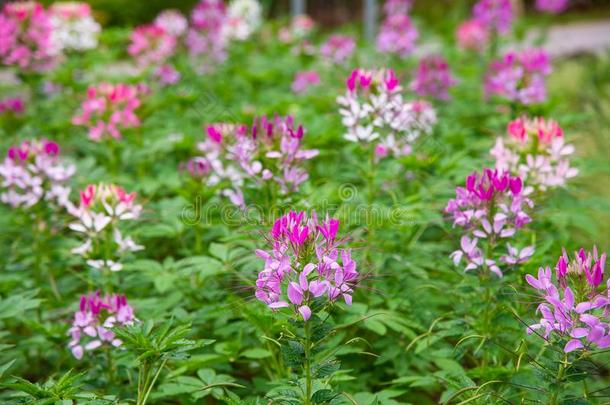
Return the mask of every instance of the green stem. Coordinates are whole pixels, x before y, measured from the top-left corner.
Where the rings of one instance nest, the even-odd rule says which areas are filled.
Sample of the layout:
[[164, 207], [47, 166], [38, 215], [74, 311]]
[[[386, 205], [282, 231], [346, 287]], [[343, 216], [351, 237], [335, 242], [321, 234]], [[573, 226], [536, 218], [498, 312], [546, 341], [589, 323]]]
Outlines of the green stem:
[[561, 361], [556, 377], [555, 386], [551, 395], [549, 398], [549, 405], [556, 405], [560, 402], [558, 402], [561, 384], [564, 377], [565, 372], [567, 364], [567, 354], [564, 354], [563, 360]]
[[146, 402], [153, 388], [155, 383], [159, 376], [167, 361], [165, 358], [161, 364], [158, 369], [153, 378], [148, 385], [145, 395], [139, 405], [144, 405]]
[[311, 405], [312, 389], [311, 362], [311, 331], [310, 322], [306, 322], [304, 327], [305, 335], [305, 343], [304, 347], [305, 357], [305, 363], [304, 365], [306, 388], [305, 392], [304, 405]]

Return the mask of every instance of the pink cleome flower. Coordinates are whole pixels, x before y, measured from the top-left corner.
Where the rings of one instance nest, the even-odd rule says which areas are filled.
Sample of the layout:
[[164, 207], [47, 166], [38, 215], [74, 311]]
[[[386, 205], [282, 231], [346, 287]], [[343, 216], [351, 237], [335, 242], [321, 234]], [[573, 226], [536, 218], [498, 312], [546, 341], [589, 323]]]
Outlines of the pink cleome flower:
[[[527, 212], [533, 207], [533, 202], [523, 195], [523, 184], [521, 178], [512, 176], [507, 173], [489, 169], [484, 169], [482, 173], [473, 173], [467, 177], [465, 187], [456, 187], [456, 197], [448, 202], [444, 211], [452, 217], [454, 227], [458, 226], [464, 229], [464, 234], [461, 239], [461, 248], [451, 254], [454, 264], [458, 266], [463, 257], [466, 261], [466, 271], [482, 268], [488, 269], [500, 277], [503, 275], [498, 263], [513, 265], [524, 262], [533, 254], [534, 250], [532, 246], [527, 247], [520, 251], [507, 243], [507, 253], [501, 256], [497, 254], [494, 248], [501, 240], [514, 237], [518, 230], [532, 220]], [[479, 238], [486, 241], [487, 248], [478, 247]]]
[[356, 48], [356, 42], [352, 37], [344, 35], [332, 35], [326, 42], [321, 45], [320, 50], [320, 54], [326, 59], [335, 63], [344, 63], [351, 57]]
[[415, 72], [415, 78], [411, 84], [412, 90], [420, 96], [424, 97], [428, 96], [440, 100], [449, 100], [448, 89], [456, 84], [456, 80], [451, 73], [450, 68], [446, 60], [441, 55], [432, 55], [421, 59]]
[[73, 125], [86, 126], [89, 130], [89, 139], [96, 141], [108, 138], [113, 139], [123, 138], [121, 130], [140, 126], [140, 120], [136, 113], [137, 108], [141, 105], [140, 97], [148, 91], [147, 87], [138, 85], [102, 83], [96, 86], [90, 86], [87, 91], [86, 100], [82, 103], [80, 111], [72, 120]]
[[510, 122], [507, 129], [509, 137], [505, 139], [501, 137], [497, 138], [495, 146], [490, 152], [496, 161], [496, 166], [498, 170], [508, 171], [519, 176], [524, 180], [526, 187], [524, 193], [528, 194], [535, 190], [545, 191], [552, 188], [565, 186], [568, 179], [578, 175], [578, 170], [570, 166], [570, 157], [574, 152], [574, 146], [565, 143], [562, 129], [557, 122], [539, 117], [532, 119], [525, 117], [521, 117]]
[[528, 49], [521, 52], [510, 52], [504, 55], [501, 59], [493, 61], [488, 69], [485, 80], [485, 92], [487, 96], [497, 95], [511, 101], [519, 102], [525, 105], [540, 103], [546, 101], [546, 94], [545, 77], [549, 75], [551, 71], [550, 58], [542, 49]]
[[507, 34], [511, 28], [513, 17], [513, 12], [511, 0], [480, 0], [473, 6], [473, 18], [483, 24], [489, 32], [496, 32], [502, 35]]
[[216, 63], [226, 60], [226, 47], [229, 40], [224, 33], [224, 27], [228, 20], [227, 10], [223, 0], [200, 0], [193, 9], [190, 18], [190, 27], [187, 33], [186, 42], [191, 57], [198, 65], [200, 72], [210, 71]]
[[25, 1], [23, 2], [11, 2], [5, 4], [0, 15], [0, 60], [6, 65], [14, 65], [25, 71], [43, 71], [51, 69], [57, 63], [58, 50], [52, 42], [52, 29], [51, 16], [40, 3], [33, 1]]
[[0, 196], [1, 201], [13, 207], [31, 207], [43, 200], [60, 207], [69, 207], [69, 201], [70, 187], [66, 184], [77, 170], [73, 164], [67, 164], [59, 157], [60, 149], [56, 142], [43, 139], [42, 140], [24, 141], [20, 145], [9, 148], [7, 156], [0, 166], [0, 188], [2, 192]]
[[266, 304], [270, 309], [293, 308], [294, 314], [306, 321], [312, 316], [312, 304], [314, 300], [323, 300], [326, 307], [333, 305], [337, 299], [342, 298], [346, 304], [351, 305], [353, 289], [357, 286], [359, 275], [356, 269], [356, 262], [352, 259], [350, 250], [339, 248], [342, 241], [336, 238], [340, 222], [336, 219], [327, 217], [325, 221], [319, 221], [315, 213], [309, 218], [305, 212], [292, 211], [276, 220], [270, 232], [270, 248], [266, 250], [257, 250], [255, 254], [266, 261], [264, 267], [257, 277], [255, 297]]
[[384, 53], [392, 53], [404, 57], [409, 55], [415, 50], [415, 43], [419, 37], [419, 33], [413, 24], [409, 16], [405, 14], [393, 14], [387, 16], [381, 26], [376, 41], [378, 51]]
[[471, 50], [479, 52], [483, 51], [489, 43], [489, 32], [485, 25], [475, 18], [464, 22], [458, 27], [456, 34], [458, 44], [460, 48], [467, 50]]
[[553, 14], [558, 14], [566, 10], [570, 4], [570, 0], [536, 0], [535, 6], [536, 10]]
[[315, 71], [301, 71], [296, 73], [296, 74], [291, 87], [293, 92], [298, 94], [306, 92], [310, 87], [316, 86], [320, 84], [320, 79], [319, 74]]
[[548, 341], [553, 337], [558, 338], [563, 347], [564, 352], [568, 353], [577, 350], [583, 350], [604, 349], [610, 347], [610, 278], [606, 278], [604, 283], [604, 271], [606, 259], [606, 253], [599, 255], [595, 246], [591, 254], [581, 248], [570, 260], [565, 248], [555, 268], [555, 278], [550, 267], [540, 268], [538, 272], [538, 278], [528, 274], [525, 278], [528, 284], [536, 290], [542, 300], [537, 309], [542, 316], [538, 323], [531, 325], [527, 328], [527, 333], [541, 333], [541, 337]]
[[140, 66], [157, 65], [161, 64], [167, 60], [175, 51], [176, 41], [175, 37], [159, 25], [153, 24], [149, 24], [136, 27], [130, 36], [130, 43], [128, 47], [128, 52], [130, 56], [134, 57]]
[[79, 308], [75, 313], [73, 322], [69, 332], [70, 338], [69, 347], [74, 357], [79, 360], [83, 358], [85, 352], [92, 351], [104, 346], [117, 347], [121, 346], [122, 342], [111, 329], [114, 327], [132, 325], [136, 320], [133, 309], [128, 303], [125, 295], [114, 294], [101, 297], [99, 291], [91, 294], [81, 296]]

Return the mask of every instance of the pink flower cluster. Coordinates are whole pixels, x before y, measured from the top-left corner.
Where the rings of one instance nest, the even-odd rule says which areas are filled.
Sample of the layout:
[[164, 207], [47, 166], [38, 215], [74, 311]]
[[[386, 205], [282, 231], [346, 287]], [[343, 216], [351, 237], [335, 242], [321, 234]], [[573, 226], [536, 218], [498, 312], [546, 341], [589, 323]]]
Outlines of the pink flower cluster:
[[508, 138], [497, 137], [495, 146], [490, 152], [496, 161], [495, 165], [498, 170], [510, 172], [522, 178], [525, 184], [525, 195], [535, 190], [544, 191], [551, 188], [565, 186], [568, 179], [578, 175], [578, 170], [570, 166], [570, 157], [574, 152], [574, 145], [566, 144], [563, 135], [563, 131], [557, 122], [539, 117], [533, 119], [522, 117], [511, 121], [508, 126]]
[[269, 182], [279, 185], [281, 191], [285, 194], [296, 192], [301, 184], [308, 179], [308, 172], [302, 167], [302, 162], [317, 156], [318, 150], [302, 150], [302, 142], [305, 132], [301, 125], [295, 125], [293, 116], [268, 118], [264, 116], [256, 118], [250, 128], [245, 125], [216, 124], [207, 126], [206, 130], [208, 138], [197, 147], [203, 154], [187, 162], [187, 168], [194, 177], [204, 177], [209, 186], [217, 185], [224, 181], [229, 182], [229, 187], [222, 190], [222, 194], [228, 197], [236, 205], [244, 207], [245, 203], [242, 190], [245, 185], [258, 187]]
[[176, 83], [180, 80], [181, 76], [180, 72], [175, 69], [173, 65], [169, 64], [165, 64], [158, 67], [154, 72], [154, 77], [156, 77], [158, 81], [162, 86], [166, 86], [171, 85]]
[[130, 37], [130, 43], [127, 49], [130, 56], [135, 58], [139, 66], [143, 67], [151, 65], [156, 66], [164, 62], [174, 53], [176, 45], [176, 38], [162, 27], [155, 24], [147, 24], [135, 28]]
[[282, 308], [292, 308], [305, 322], [312, 316], [312, 304], [314, 300], [325, 300], [327, 305], [331, 305], [339, 298], [343, 298], [346, 304], [351, 305], [353, 290], [356, 286], [359, 275], [349, 249], [340, 249], [341, 241], [336, 238], [340, 220], [327, 217], [325, 221], [319, 221], [315, 213], [309, 218], [305, 212], [296, 212], [292, 211], [275, 221], [270, 233], [270, 250], [256, 250], [256, 255], [265, 260], [265, 264], [256, 281], [256, 298], [275, 310]]
[[528, 49], [519, 53], [515, 52], [506, 53], [503, 58], [493, 61], [490, 66], [485, 79], [485, 92], [488, 96], [493, 95], [497, 95], [514, 102], [519, 102], [526, 105], [544, 102], [546, 99], [546, 94], [545, 77], [549, 75], [551, 71], [551, 66], [549, 57], [542, 49]]
[[224, 27], [227, 22], [227, 11], [223, 0], [200, 0], [193, 9], [190, 18], [190, 27], [187, 33], [186, 42], [190, 54], [199, 67], [202, 72], [210, 70], [213, 65], [226, 59], [226, 48], [228, 40], [224, 32]]
[[310, 87], [316, 86], [320, 84], [320, 77], [316, 71], [301, 71], [296, 73], [295, 77], [291, 86], [292, 91], [297, 94], [306, 92]]
[[379, 157], [384, 157], [391, 153], [395, 156], [400, 156], [411, 153], [412, 143], [422, 135], [431, 133], [432, 127], [436, 122], [436, 115], [432, 106], [426, 102], [422, 101], [405, 102], [401, 94], [402, 88], [399, 80], [392, 69], [385, 70], [369, 71], [361, 69], [354, 69], [346, 81], [347, 89], [346, 94], [337, 98], [343, 123], [348, 132], [343, 136], [349, 141], [367, 143], [374, 142], [378, 144], [376, 148]]
[[117, 326], [126, 326], [131, 325], [138, 320], [135, 318], [133, 308], [129, 305], [125, 296], [116, 294], [108, 295], [101, 297], [99, 291], [91, 294], [81, 296], [79, 310], [75, 312], [72, 326], [69, 330], [70, 339], [69, 347], [73, 355], [76, 359], [82, 359], [86, 351], [92, 351], [106, 345], [113, 347], [119, 347], [122, 343], [121, 339], [116, 338], [114, 333], [111, 329]]
[[376, 39], [376, 44], [379, 52], [396, 54], [402, 57], [406, 57], [412, 53], [415, 47], [415, 43], [419, 35], [409, 16], [405, 14], [388, 14], [382, 23]]
[[57, 48], [62, 51], [82, 51], [96, 48], [98, 43], [98, 36], [101, 30], [101, 26], [95, 20], [92, 15], [90, 4], [79, 2], [68, 1], [54, 3], [50, 8], [53, 30], [52, 41]]
[[72, 118], [72, 124], [87, 127], [89, 131], [88, 135], [91, 140], [98, 141], [106, 138], [115, 139], [123, 138], [121, 130], [140, 126], [140, 120], [136, 114], [136, 110], [141, 104], [140, 97], [149, 90], [144, 86], [136, 86], [121, 83], [117, 84], [103, 83], [88, 88], [85, 101], [82, 103], [80, 112]]
[[320, 50], [320, 54], [329, 61], [335, 63], [345, 63], [352, 55], [356, 48], [356, 42], [351, 36], [343, 35], [332, 35], [326, 42], [321, 45]]
[[[457, 266], [464, 257], [467, 271], [479, 268], [487, 269], [502, 277], [502, 271], [499, 264], [514, 265], [526, 261], [534, 252], [533, 246], [524, 247], [521, 251], [507, 243], [506, 253], [499, 256], [495, 249], [502, 239], [513, 238], [518, 229], [531, 222], [531, 217], [525, 212], [533, 207], [533, 202], [523, 195], [523, 187], [521, 178], [489, 169], [484, 169], [481, 174], [475, 172], [467, 177], [465, 187], [456, 187], [456, 198], [449, 201], [445, 209], [446, 213], [453, 217], [453, 227], [458, 226], [464, 228], [465, 232], [461, 239], [461, 248], [452, 253], [451, 257]], [[486, 246], [482, 247], [477, 246], [480, 238], [486, 241]]]
[[513, 17], [513, 13], [511, 0], [480, 0], [473, 6], [473, 18], [483, 24], [484, 27], [490, 32], [496, 32], [499, 34], [507, 34], [511, 28]]
[[32, 71], [43, 71], [52, 68], [57, 61], [58, 51], [52, 41], [52, 27], [50, 15], [41, 4], [34, 1], [26, 1], [22, 2], [11, 2], [5, 4], [0, 15], [0, 58], [5, 65], [14, 65], [23, 70]]
[[386, 15], [407, 14], [410, 10], [412, 6], [413, 0], [386, 0], [386, 1], [383, 7], [383, 10]]
[[113, 184], [89, 184], [80, 194], [80, 205], [70, 210], [72, 215], [76, 217], [79, 221], [69, 224], [70, 229], [83, 235], [85, 239], [83, 244], [73, 249], [72, 253], [85, 257], [88, 265], [96, 269], [107, 269], [111, 271], [120, 271], [123, 267], [119, 259], [126, 253], [142, 250], [143, 246], [137, 245], [130, 236], [124, 237], [120, 229], [120, 222], [137, 219], [142, 211], [142, 206], [135, 203], [136, 193], [128, 193], [122, 188]]
[[184, 15], [178, 10], [169, 9], [163, 11], [156, 17], [153, 24], [162, 28], [170, 35], [176, 38], [182, 37], [187, 32], [188, 26], [188, 21]]
[[279, 30], [278, 35], [279, 40], [284, 43], [290, 43], [303, 40], [311, 34], [315, 27], [315, 24], [312, 18], [307, 15], [298, 15], [293, 17], [288, 27], [284, 27]]
[[0, 100], [0, 114], [10, 113], [15, 114], [19, 114], [23, 113], [25, 109], [25, 105], [24, 100], [20, 97], [7, 97]]
[[412, 90], [420, 96], [425, 97], [431, 97], [436, 99], [445, 100], [449, 99], [448, 89], [456, 84], [456, 81], [451, 73], [448, 63], [441, 55], [433, 55], [421, 59], [415, 72], [415, 78], [411, 84]]
[[67, 164], [59, 157], [60, 150], [57, 142], [42, 140], [24, 141], [21, 145], [11, 147], [4, 161], [0, 166], [0, 177], [1, 181], [0, 188], [4, 191], [0, 195], [0, 200], [13, 207], [23, 207], [28, 208], [33, 206], [42, 200], [50, 201], [61, 207], [68, 207], [70, 188], [66, 184], [76, 171], [75, 165]]
[[526, 274], [526, 281], [539, 293], [544, 301], [538, 305], [537, 312], [541, 313], [542, 317], [538, 323], [532, 325], [527, 328], [528, 334], [540, 330], [544, 339], [548, 340], [551, 334], [556, 335], [564, 345], [563, 350], [567, 353], [580, 349], [584, 350], [603, 349], [610, 347], [610, 278], [606, 278], [604, 283], [604, 272], [606, 257], [606, 252], [599, 256], [595, 246], [592, 253], [588, 253], [582, 248], [577, 252], [571, 261], [564, 249], [555, 268], [556, 272], [554, 278], [550, 267], [540, 268], [538, 272], [538, 278]]
[[536, 0], [535, 6], [536, 10], [549, 13], [556, 14], [560, 13], [566, 10], [569, 6], [570, 0]]
[[489, 32], [483, 23], [476, 19], [471, 19], [462, 23], [458, 28], [456, 34], [458, 44], [462, 49], [480, 52], [484, 50], [489, 42]]

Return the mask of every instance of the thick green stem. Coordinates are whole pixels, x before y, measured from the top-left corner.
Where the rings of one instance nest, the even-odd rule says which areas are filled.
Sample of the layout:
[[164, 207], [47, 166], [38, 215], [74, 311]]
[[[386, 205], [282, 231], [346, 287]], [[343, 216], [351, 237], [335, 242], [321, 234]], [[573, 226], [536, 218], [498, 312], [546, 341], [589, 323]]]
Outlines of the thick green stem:
[[304, 327], [305, 335], [304, 349], [305, 357], [304, 367], [305, 375], [305, 384], [306, 382], [305, 392], [304, 405], [311, 405], [312, 389], [311, 361], [311, 331], [310, 322], [306, 322]]

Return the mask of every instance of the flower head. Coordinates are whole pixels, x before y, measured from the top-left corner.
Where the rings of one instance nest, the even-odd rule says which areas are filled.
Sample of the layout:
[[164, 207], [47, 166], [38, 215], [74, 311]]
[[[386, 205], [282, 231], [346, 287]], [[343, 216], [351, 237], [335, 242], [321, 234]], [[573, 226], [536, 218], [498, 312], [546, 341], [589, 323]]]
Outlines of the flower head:
[[479, 21], [490, 31], [494, 31], [503, 35], [509, 32], [512, 24], [513, 14], [511, 0], [480, 0], [473, 6], [473, 18]]
[[118, 326], [132, 325], [136, 320], [133, 309], [128, 303], [124, 295], [113, 294], [102, 297], [99, 292], [81, 296], [79, 308], [75, 313], [73, 322], [69, 332], [70, 337], [69, 348], [76, 359], [82, 359], [86, 351], [92, 351], [104, 346], [117, 347], [122, 346], [122, 341], [116, 337], [111, 328]]
[[484, 50], [489, 42], [489, 32], [486, 26], [480, 21], [476, 19], [471, 19], [462, 23], [458, 28], [456, 34], [458, 44], [462, 49], [480, 52]]
[[587, 252], [582, 248], [570, 259], [564, 248], [555, 268], [555, 278], [550, 267], [540, 268], [538, 272], [538, 278], [528, 274], [525, 278], [530, 286], [536, 289], [542, 300], [537, 311], [541, 313], [542, 317], [538, 323], [531, 325], [526, 329], [529, 334], [540, 329], [541, 336], [548, 340], [554, 335], [562, 341], [564, 352], [568, 353], [576, 350], [601, 349], [610, 347], [610, 279], [604, 276], [606, 253], [599, 255], [595, 246], [592, 252]]
[[13, 65], [24, 71], [44, 71], [53, 68], [58, 60], [59, 50], [53, 41], [51, 16], [40, 3], [33, 1], [18, 1], [5, 4], [0, 13], [0, 59], [6, 65]]
[[311, 87], [316, 86], [320, 84], [320, 77], [316, 71], [301, 71], [296, 73], [296, 74], [291, 87], [294, 93], [303, 93], [307, 91]]
[[383, 53], [391, 53], [396, 54], [402, 57], [406, 57], [412, 53], [415, 47], [415, 43], [419, 35], [409, 16], [405, 14], [389, 14], [384, 20], [380, 28], [376, 41], [377, 49]]
[[186, 43], [191, 57], [198, 66], [202, 72], [212, 69], [213, 65], [226, 59], [226, 47], [228, 43], [228, 38], [225, 34], [225, 26], [227, 22], [227, 11], [223, 0], [200, 0], [193, 9], [190, 18], [190, 26], [186, 38]]
[[[450, 200], [444, 211], [453, 218], [453, 226], [463, 227], [465, 232], [461, 240], [461, 249], [453, 252], [451, 256], [457, 266], [463, 257], [467, 264], [465, 270], [469, 271], [481, 267], [486, 268], [502, 277], [501, 263], [512, 265], [526, 261], [534, 252], [533, 246], [527, 247], [520, 251], [507, 243], [507, 254], [496, 253], [494, 247], [503, 239], [513, 238], [519, 229], [532, 221], [527, 212], [533, 207], [533, 202], [523, 195], [523, 186], [522, 179], [504, 172], [488, 169], [484, 169], [482, 173], [473, 173], [467, 177], [465, 187], [456, 187], [456, 198]], [[479, 240], [485, 240], [487, 248], [480, 248], [478, 244]]]
[[65, 163], [60, 157], [60, 148], [56, 142], [42, 139], [23, 142], [19, 145], [13, 146], [8, 150], [7, 156], [0, 166], [1, 191], [0, 200], [14, 207], [22, 207], [29, 208], [44, 200], [53, 205], [64, 207], [70, 207], [69, 196], [71, 188], [66, 184], [77, 170], [74, 165]]
[[220, 185], [224, 187], [221, 192], [232, 200], [237, 205], [241, 206], [245, 205], [242, 192], [243, 187], [260, 187], [271, 182], [279, 187], [282, 193], [287, 194], [298, 191], [299, 185], [308, 179], [308, 173], [302, 166], [303, 162], [317, 156], [318, 150], [307, 150], [302, 148], [302, 143], [305, 133], [303, 126], [295, 124], [292, 116], [270, 118], [263, 116], [254, 119], [251, 126], [243, 125], [219, 124], [209, 125], [204, 128], [208, 138], [197, 146], [203, 155], [191, 159], [187, 165], [188, 171], [196, 177], [203, 177], [208, 186]]
[[381, 144], [385, 156], [391, 151], [394, 156], [399, 156], [411, 153], [411, 144], [423, 134], [431, 134], [432, 127], [436, 122], [436, 115], [432, 106], [428, 102], [418, 100], [410, 102], [403, 101], [401, 83], [392, 69], [369, 71], [362, 69], [354, 69], [346, 81], [347, 93], [337, 98], [343, 123], [348, 132], [343, 136], [349, 141], [367, 143], [375, 142]]
[[344, 35], [332, 35], [320, 48], [320, 54], [326, 59], [334, 63], [345, 63], [351, 56], [356, 48], [356, 42], [352, 37]]
[[548, 56], [543, 50], [535, 49], [528, 49], [519, 53], [513, 52], [506, 53], [502, 59], [493, 61], [489, 67], [485, 80], [485, 92], [487, 96], [498, 95], [510, 101], [516, 101], [526, 105], [540, 103], [546, 101], [546, 96], [545, 77], [549, 75], [551, 71], [551, 64]]
[[89, 130], [89, 139], [99, 141], [105, 138], [122, 139], [122, 129], [132, 128], [140, 126], [140, 120], [136, 113], [137, 108], [141, 105], [140, 97], [147, 92], [147, 88], [142, 86], [135, 86], [121, 83], [117, 84], [103, 83], [96, 86], [90, 86], [87, 91], [86, 98], [82, 103], [80, 112], [72, 118], [73, 125], [86, 126]]
[[544, 191], [551, 188], [564, 186], [568, 179], [577, 175], [578, 170], [570, 166], [570, 156], [574, 151], [574, 146], [565, 143], [562, 129], [557, 122], [539, 117], [535, 118], [521, 117], [511, 121], [508, 125], [507, 131], [509, 136], [505, 138], [501, 137], [497, 138], [495, 146], [490, 152], [496, 161], [496, 169], [504, 171], [508, 171], [522, 178], [526, 184], [526, 195], [535, 190]]
[[256, 281], [256, 298], [265, 303], [272, 309], [292, 308], [295, 314], [306, 321], [312, 316], [312, 304], [314, 300], [325, 300], [326, 305], [331, 305], [338, 299], [342, 297], [346, 304], [351, 305], [353, 290], [356, 286], [359, 275], [349, 249], [340, 249], [336, 236], [340, 221], [328, 217], [323, 221], [319, 222], [315, 213], [310, 217], [304, 212], [291, 212], [276, 220], [270, 232], [270, 250], [256, 250], [256, 255], [265, 260], [265, 264]]
[[536, 10], [553, 14], [558, 14], [566, 10], [569, 6], [570, 0], [536, 0], [535, 6]]
[[188, 28], [188, 22], [186, 18], [180, 11], [171, 9], [161, 11], [157, 16], [154, 21], [154, 25], [162, 28], [170, 35], [176, 38], [182, 37], [186, 32]]
[[228, 38], [242, 41], [248, 39], [260, 26], [262, 22], [262, 8], [260, 4], [257, 0], [232, 0], [229, 5], [227, 11], [227, 21], [224, 28], [224, 35]]
[[412, 89], [420, 96], [424, 97], [428, 96], [436, 99], [445, 100], [449, 99], [448, 89], [457, 83], [452, 75], [447, 61], [441, 55], [433, 55], [421, 59], [415, 73], [415, 78], [411, 85]]
[[176, 38], [168, 32], [162, 27], [155, 24], [149, 24], [136, 27], [130, 36], [130, 43], [127, 49], [130, 56], [134, 57], [139, 66], [158, 65], [166, 61], [174, 52], [176, 44]]
[[50, 8], [52, 28], [52, 42], [59, 50], [66, 51], [82, 51], [96, 48], [98, 43], [98, 38], [101, 28], [91, 14], [91, 8], [89, 4], [81, 2], [58, 2], [53, 4]]

